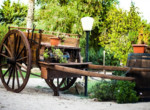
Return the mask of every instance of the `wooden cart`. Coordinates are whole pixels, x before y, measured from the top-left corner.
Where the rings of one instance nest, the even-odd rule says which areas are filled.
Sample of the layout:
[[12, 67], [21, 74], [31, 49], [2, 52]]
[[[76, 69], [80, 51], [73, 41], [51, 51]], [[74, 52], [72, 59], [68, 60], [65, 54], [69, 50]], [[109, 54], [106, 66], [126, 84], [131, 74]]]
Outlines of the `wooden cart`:
[[[54, 48], [58, 48], [64, 51], [65, 53], [65, 51], [69, 52], [70, 56], [69, 63], [55, 63], [47, 61], [40, 61], [40, 55], [42, 55], [45, 48], [51, 49], [51, 45], [49, 45], [50, 38], [52, 37], [56, 37], [55, 35], [51, 34], [43, 34], [44, 30], [13, 27], [9, 27], [9, 31], [8, 32], [3, 39], [0, 45], [0, 75], [2, 82], [6, 89], [10, 91], [17, 92], [17, 93], [23, 90], [27, 83], [29, 78], [30, 74], [38, 76], [35, 74], [30, 73], [31, 69], [31, 68], [36, 67], [34, 66], [41, 68], [42, 72], [41, 73], [41, 77], [45, 79], [46, 83], [53, 89], [54, 93], [54, 95], [59, 95], [58, 90], [62, 91], [67, 89], [73, 85], [78, 77], [85, 76], [101, 77], [102, 78], [121, 80], [130, 80], [130, 81], [134, 80], [134, 77], [125, 77], [100, 74], [88, 71], [85, 71], [86, 68], [92, 69], [119, 70], [126, 71], [130, 69], [130, 71], [141, 71], [141, 69], [137, 68], [131, 68], [133, 69], [126, 67], [127, 68], [117, 67], [110, 67], [98, 65], [94, 65], [87, 63], [83, 63], [81, 62], [81, 58], [79, 44], [79, 35], [75, 34], [59, 33], [67, 36], [65, 41], [63, 45], [59, 46], [55, 46]], [[55, 84], [54, 79], [57, 79], [57, 84]], [[71, 38], [70, 36], [74, 36], [76, 38]], [[47, 70], [44, 73], [43, 69]], [[150, 71], [148, 70], [143, 69], [146, 71]]]

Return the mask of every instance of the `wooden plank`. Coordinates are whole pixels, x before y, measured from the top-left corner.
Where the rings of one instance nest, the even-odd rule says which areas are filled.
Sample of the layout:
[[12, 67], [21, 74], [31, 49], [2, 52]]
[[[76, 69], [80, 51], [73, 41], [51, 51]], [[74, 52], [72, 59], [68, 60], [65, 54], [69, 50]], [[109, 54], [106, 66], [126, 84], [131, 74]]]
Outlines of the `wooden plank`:
[[[11, 26], [11, 27], [8, 28], [20, 29], [33, 30], [32, 28], [28, 28], [16, 27]], [[34, 29], [35, 31], [39, 31], [41, 29]], [[43, 30], [42, 29], [42, 31], [43, 31]]]
[[121, 67], [113, 66], [109, 66], [97, 65], [89, 64], [88, 67], [90, 69], [102, 70], [115, 71], [115, 70], [118, 71], [129, 71], [127, 70], [134, 71], [139, 71], [146, 72], [150, 72], [150, 69], [148, 68], [143, 68], [129, 67]]
[[44, 31], [44, 33], [47, 33], [60, 35], [72, 36], [76, 36], [80, 38], [80, 35], [78, 34], [66, 33], [57, 32], [49, 31]]
[[[64, 41], [64, 42], [61, 43], [61, 46], [66, 46], [79, 47], [79, 38], [76, 38], [66, 37]], [[59, 38], [54, 35], [44, 34], [42, 34], [42, 37], [41, 42], [48, 43], [50, 43], [50, 39], [53, 38]], [[34, 33], [33, 38], [34, 41], [38, 42], [39, 38], [40, 33], [39, 35], [39, 33]], [[32, 33], [30, 31], [29, 35], [29, 39], [31, 39], [31, 37]], [[23, 33], [27, 36], [28, 36], [28, 33], [26, 32]]]
[[66, 72], [59, 71], [47, 68], [49, 69], [47, 69], [48, 75], [48, 79], [59, 78], [65, 78], [78, 77], [82, 77], [80, 75], [74, 74], [70, 74]]
[[47, 68], [43, 67], [41, 67], [41, 77], [45, 79], [49, 78], [48, 77], [48, 75]]
[[60, 65], [64, 66], [71, 65], [73, 66], [74, 64], [74, 66], [79, 65], [84, 65], [89, 66], [87, 65], [92, 63], [91, 62], [87, 63], [73, 63], [75, 62], [71, 63], [50, 63], [39, 61], [39, 64], [42, 64], [50, 66], [55, 65]]
[[79, 47], [79, 39], [76, 38], [66, 37], [63, 43], [61, 43], [61, 45], [68, 46]]
[[93, 72], [81, 70], [67, 67], [56, 65], [53, 66], [49, 66], [50, 69], [54, 69], [54, 70], [66, 72], [72, 74], [72, 73], [85, 76], [98, 77], [108, 79], [122, 80], [126, 80], [131, 81], [136, 79], [132, 77], [126, 77], [116, 76], [110, 75], [100, 74]]
[[[65, 45], [58, 45], [60, 46], [55, 46], [54, 48], [66, 49], [70, 49], [77, 50], [75, 49], [80, 50], [80, 48], [78, 47], [69, 46]], [[53, 46], [50, 45], [50, 43], [45, 42], [41, 42], [41, 45], [49, 48]]]

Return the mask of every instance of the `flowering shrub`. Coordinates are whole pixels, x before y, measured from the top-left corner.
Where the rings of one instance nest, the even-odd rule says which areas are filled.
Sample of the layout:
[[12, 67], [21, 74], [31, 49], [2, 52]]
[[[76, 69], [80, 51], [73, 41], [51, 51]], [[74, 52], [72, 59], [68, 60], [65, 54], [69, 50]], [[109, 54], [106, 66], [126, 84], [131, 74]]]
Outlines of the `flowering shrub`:
[[116, 87], [114, 92], [115, 98], [118, 103], [128, 103], [129, 101], [129, 103], [133, 102], [137, 102], [139, 98], [139, 97], [135, 95], [137, 94], [135, 90], [134, 91], [135, 83], [136, 82], [123, 81], [117, 81]]
[[134, 82], [124, 81], [114, 81], [116, 80], [107, 81], [103, 80], [103, 81], [97, 83], [91, 88], [90, 93], [90, 98], [96, 98], [100, 101], [109, 101], [114, 100], [118, 102], [119, 103], [128, 103], [137, 102], [139, 98], [140, 97], [136, 96], [136, 91], [134, 90], [135, 84]]

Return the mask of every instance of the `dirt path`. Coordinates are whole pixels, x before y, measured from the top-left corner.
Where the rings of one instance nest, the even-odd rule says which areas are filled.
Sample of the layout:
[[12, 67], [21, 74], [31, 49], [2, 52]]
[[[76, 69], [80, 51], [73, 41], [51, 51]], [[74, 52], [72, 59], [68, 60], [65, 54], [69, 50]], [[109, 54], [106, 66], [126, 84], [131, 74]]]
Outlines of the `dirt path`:
[[53, 96], [53, 91], [48, 87], [43, 79], [31, 78], [30, 78], [28, 83], [25, 89], [20, 93], [13, 93], [5, 90], [0, 80], [0, 110], [150, 110], [150, 102], [141, 103], [129, 104], [118, 104], [114, 102], [96, 102], [91, 99], [82, 98], [77, 96], [66, 94], [64, 94], [60, 93], [60, 96], [56, 97], [57, 96]]

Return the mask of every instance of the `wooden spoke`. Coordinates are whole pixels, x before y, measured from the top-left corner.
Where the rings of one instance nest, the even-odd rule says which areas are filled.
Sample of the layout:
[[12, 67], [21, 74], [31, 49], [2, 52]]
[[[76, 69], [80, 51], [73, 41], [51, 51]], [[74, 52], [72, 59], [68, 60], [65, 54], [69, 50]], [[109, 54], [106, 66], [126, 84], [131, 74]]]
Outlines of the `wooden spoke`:
[[60, 88], [64, 83], [66, 79], [67, 78], [63, 78], [59, 85]]
[[[0, 76], [3, 84], [6, 89], [10, 91], [18, 93], [19, 92], [23, 90], [27, 83], [30, 75], [31, 64], [32, 60], [31, 50], [29, 42], [27, 38], [23, 32], [19, 30], [9, 30], [9, 32], [5, 35], [4, 40], [3, 39], [1, 43], [0, 58]], [[6, 71], [4, 72], [2, 71], [2, 67], [6, 65], [7, 66], [5, 62], [4, 62], [5, 60], [8, 64], [8, 67]], [[26, 71], [25, 76], [24, 73], [21, 71], [24, 70]], [[27, 63], [27, 65], [21, 65], [24, 64]]]
[[13, 56], [10, 50], [7, 46], [6, 44], [3, 44], [7, 51], [11, 57]]
[[11, 58], [4, 54], [0, 53], [0, 55], [6, 58], [11, 59]]
[[21, 68], [19, 68], [16, 64], [17, 70], [19, 70], [19, 72], [23, 81], [25, 80], [21, 70]]
[[8, 45], [7, 43], [6, 45], [8, 46], [12, 56], [13, 56], [13, 48], [11, 39], [10, 36], [7, 40]]
[[27, 69], [27, 67], [22, 65], [23, 64], [21, 64], [17, 62], [16, 64], [25, 69], [26, 71]]
[[62, 79], [59, 84], [60, 85], [56, 85], [54, 82], [54, 79], [49, 79], [51, 80], [45, 79], [45, 80], [48, 85], [52, 88], [54, 89], [59, 88], [60, 91], [63, 91], [68, 89], [73, 85], [77, 78], [73, 77], [71, 80], [69, 77], [70, 80], [67, 84], [67, 80], [68, 78], [62, 78]]
[[67, 86], [67, 84], [69, 81], [69, 79], [67, 78], [65, 78], [66, 81], [64, 83], [65, 86]]
[[14, 70], [16, 70], [15, 73], [16, 71], [16, 76], [18, 87], [19, 89], [20, 86], [18, 73], [17, 68]]
[[21, 50], [19, 54], [18, 54], [16, 58], [19, 58], [25, 48], [25, 44], [24, 46]]
[[10, 66], [7, 70], [3, 75], [3, 78], [5, 76], [12, 67]]
[[19, 49], [20, 49], [21, 37], [19, 37], [19, 41], [16, 53], [18, 56]]
[[15, 60], [18, 62], [19, 61], [21, 61], [28, 58], [27, 57], [26, 55], [25, 57], [23, 57], [19, 59]]
[[15, 67], [13, 70], [13, 78], [12, 85], [12, 89], [14, 89], [15, 81]]
[[9, 64], [1, 64], [0, 67], [2, 67], [7, 65]]
[[11, 68], [8, 80], [7, 81], [7, 86], [9, 83], [12, 75], [13, 69], [14, 68]]
[[14, 33], [14, 42], [13, 51], [13, 55], [16, 56], [15, 53], [16, 55], [16, 44], [17, 42], [16, 33]]

